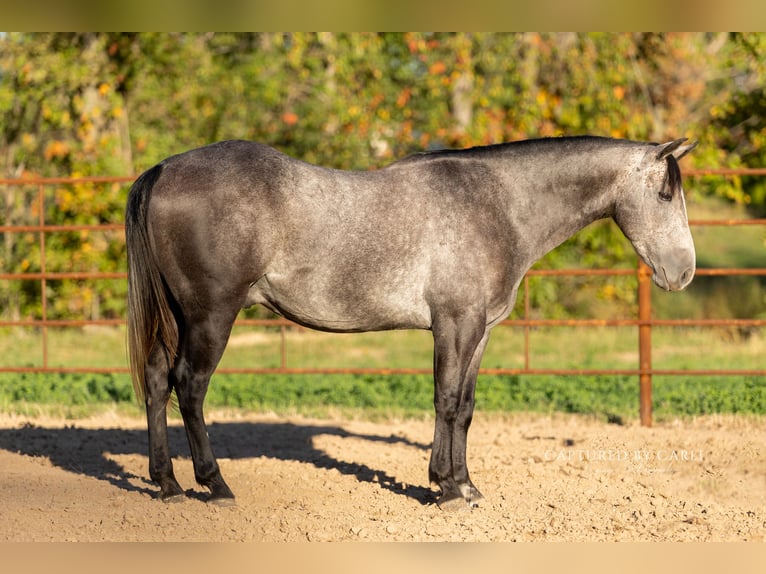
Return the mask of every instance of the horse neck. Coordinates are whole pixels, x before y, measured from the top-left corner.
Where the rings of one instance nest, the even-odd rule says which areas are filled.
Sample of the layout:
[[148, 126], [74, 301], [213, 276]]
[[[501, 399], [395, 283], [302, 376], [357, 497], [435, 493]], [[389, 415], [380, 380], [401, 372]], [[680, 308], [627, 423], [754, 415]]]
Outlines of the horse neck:
[[510, 219], [517, 232], [516, 237], [524, 237], [530, 265], [594, 221], [612, 216], [620, 189], [620, 180], [626, 169], [624, 163], [610, 161], [599, 153], [600, 158], [592, 155], [557, 158], [557, 161], [533, 161], [523, 167], [524, 173], [510, 179], [510, 201], [507, 207]]

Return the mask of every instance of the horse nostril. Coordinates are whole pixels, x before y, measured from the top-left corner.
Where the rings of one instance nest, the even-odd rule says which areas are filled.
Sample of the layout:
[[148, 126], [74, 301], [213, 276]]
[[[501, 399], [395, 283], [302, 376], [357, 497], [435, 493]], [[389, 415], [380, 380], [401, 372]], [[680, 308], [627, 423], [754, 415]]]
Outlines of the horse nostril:
[[691, 269], [688, 269], [682, 273], [680, 280], [682, 285], [684, 285], [691, 279], [691, 275], [692, 273]]

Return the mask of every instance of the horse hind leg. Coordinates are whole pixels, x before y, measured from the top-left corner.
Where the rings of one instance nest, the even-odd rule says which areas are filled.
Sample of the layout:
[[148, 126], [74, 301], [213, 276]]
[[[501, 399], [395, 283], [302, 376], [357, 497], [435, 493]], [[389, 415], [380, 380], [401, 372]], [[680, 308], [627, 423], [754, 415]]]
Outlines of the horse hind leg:
[[236, 313], [230, 313], [226, 315], [209, 316], [193, 321], [187, 321], [179, 348], [179, 353], [171, 373], [171, 382], [175, 389], [192, 457], [196, 481], [210, 490], [209, 500], [220, 505], [230, 505], [234, 503], [234, 495], [224, 480], [212, 450], [203, 413], [203, 404], [211, 376], [222, 356], [232, 328]]
[[168, 443], [166, 406], [170, 398], [171, 388], [169, 381], [169, 366], [164, 348], [159, 342], [155, 342], [149, 354], [145, 368], [145, 403], [148, 427], [149, 451], [149, 471], [151, 479], [161, 487], [159, 498], [166, 502], [179, 502], [185, 498], [184, 492], [175, 477]]

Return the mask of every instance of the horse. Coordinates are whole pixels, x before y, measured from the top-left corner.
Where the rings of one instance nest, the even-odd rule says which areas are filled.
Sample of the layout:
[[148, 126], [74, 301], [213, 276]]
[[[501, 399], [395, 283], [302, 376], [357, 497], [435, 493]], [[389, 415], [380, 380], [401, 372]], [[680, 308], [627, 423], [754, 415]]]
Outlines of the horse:
[[435, 424], [428, 476], [440, 509], [473, 508], [483, 497], [470, 479], [466, 459], [467, 434], [473, 416], [477, 375], [491, 329], [507, 317], [514, 305], [521, 280], [533, 263], [591, 222], [611, 217], [652, 271], [655, 284], [668, 291], [682, 290], [695, 274], [695, 250], [688, 223], [678, 161], [697, 145], [683, 138], [661, 144], [590, 136], [533, 139], [478, 147], [417, 153], [375, 170], [351, 171], [320, 167], [288, 156], [264, 144], [238, 140], [215, 143], [167, 158], [138, 176], [129, 193], [125, 219], [128, 263], [128, 349], [132, 379], [138, 400], [146, 403], [150, 478], [160, 486], [159, 499], [176, 502], [186, 496], [175, 477], [168, 446], [166, 408], [174, 389], [188, 440], [196, 482], [209, 489], [208, 502], [234, 505], [234, 495], [223, 478], [211, 448], [203, 412], [204, 397], [240, 309], [258, 304], [302, 326], [329, 332], [358, 332], [416, 328], [432, 331]]

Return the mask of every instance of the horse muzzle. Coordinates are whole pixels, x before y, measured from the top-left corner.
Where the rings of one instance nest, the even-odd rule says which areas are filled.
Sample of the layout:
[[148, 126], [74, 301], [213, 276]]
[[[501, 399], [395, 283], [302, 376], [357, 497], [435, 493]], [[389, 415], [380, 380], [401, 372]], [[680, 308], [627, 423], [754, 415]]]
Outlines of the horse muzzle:
[[653, 274], [652, 278], [656, 285], [667, 291], [680, 291], [686, 288], [690, 284], [694, 277], [695, 273], [695, 265], [692, 259], [692, 264], [682, 265], [659, 265], [653, 268]]

